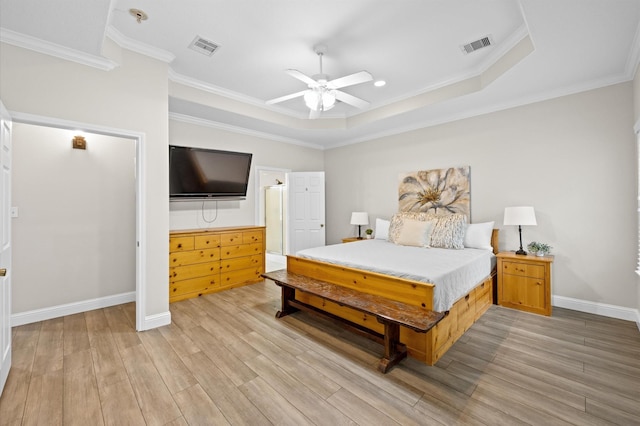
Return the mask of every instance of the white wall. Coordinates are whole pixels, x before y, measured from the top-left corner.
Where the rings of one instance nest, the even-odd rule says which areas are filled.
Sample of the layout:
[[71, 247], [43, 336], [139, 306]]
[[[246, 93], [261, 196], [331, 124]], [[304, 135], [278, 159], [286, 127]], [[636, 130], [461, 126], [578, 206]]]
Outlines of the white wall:
[[517, 229], [504, 229], [502, 222], [505, 206], [532, 205], [536, 211], [538, 227], [524, 227], [523, 244], [534, 240], [550, 243], [555, 254], [553, 295], [636, 309], [638, 300], [635, 270], [637, 251], [636, 224], [636, 151], [633, 130], [633, 91], [631, 82], [604, 88], [359, 144], [328, 150], [325, 156], [327, 187], [328, 241], [335, 243], [352, 232], [348, 217], [352, 211], [368, 211], [372, 222], [378, 217], [389, 218], [397, 209], [397, 180], [400, 172], [471, 165], [471, 214], [473, 223], [494, 220], [501, 229], [500, 246], [502, 250], [515, 250], [518, 245]]
[[[1, 44], [0, 67], [0, 97], [9, 111], [31, 114], [135, 132], [143, 135], [145, 149], [143, 155], [145, 170], [141, 178], [145, 184], [146, 196], [143, 201], [147, 212], [143, 222], [143, 239], [140, 243], [146, 250], [146, 256], [141, 266], [147, 286], [147, 298], [143, 301], [145, 318], [154, 318], [168, 314], [168, 219], [168, 64], [119, 48], [107, 39], [105, 43], [120, 65], [111, 71], [104, 71], [31, 51], [7, 44]], [[50, 285], [64, 289], [64, 282], [51, 282]], [[101, 267], [110, 268], [114, 266], [105, 264]]]
[[259, 224], [260, 220], [256, 216], [256, 166], [269, 167], [279, 169], [289, 169], [293, 171], [324, 171], [324, 153], [320, 150], [225, 131], [209, 127], [171, 120], [169, 132], [169, 140], [172, 145], [192, 146], [253, 153], [252, 164], [246, 201], [221, 201], [217, 202], [209, 201], [204, 202], [204, 212], [202, 201], [178, 202], [170, 202], [170, 229], [200, 229], [216, 227], [251, 225]]
[[135, 141], [131, 140], [86, 133], [87, 150], [72, 149], [71, 141], [76, 132], [39, 126], [14, 123], [12, 136], [13, 144], [12, 205], [18, 207], [18, 217], [12, 219], [13, 257], [12, 306], [14, 314], [135, 291], [135, 159]]

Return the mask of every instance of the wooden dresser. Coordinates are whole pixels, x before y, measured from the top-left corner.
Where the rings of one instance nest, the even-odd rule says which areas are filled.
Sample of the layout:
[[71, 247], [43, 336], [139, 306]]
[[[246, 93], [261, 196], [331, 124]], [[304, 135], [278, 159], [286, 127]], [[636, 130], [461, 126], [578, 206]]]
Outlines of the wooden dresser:
[[215, 228], [204, 230], [184, 230], [170, 232], [169, 275], [169, 301], [173, 302], [258, 282], [262, 280], [260, 275], [265, 272], [265, 228], [258, 226], [246, 226], [242, 227]]

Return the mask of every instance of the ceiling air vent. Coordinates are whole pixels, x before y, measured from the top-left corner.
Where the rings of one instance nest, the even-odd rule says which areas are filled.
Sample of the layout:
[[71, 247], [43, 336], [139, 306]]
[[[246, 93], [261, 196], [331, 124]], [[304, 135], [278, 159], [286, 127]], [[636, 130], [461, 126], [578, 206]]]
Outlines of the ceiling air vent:
[[480, 39], [461, 46], [462, 53], [468, 54], [483, 48], [492, 45], [492, 41], [490, 36], [487, 36]]
[[210, 57], [220, 46], [216, 44], [197, 35], [196, 37], [189, 46], [189, 48], [195, 51]]

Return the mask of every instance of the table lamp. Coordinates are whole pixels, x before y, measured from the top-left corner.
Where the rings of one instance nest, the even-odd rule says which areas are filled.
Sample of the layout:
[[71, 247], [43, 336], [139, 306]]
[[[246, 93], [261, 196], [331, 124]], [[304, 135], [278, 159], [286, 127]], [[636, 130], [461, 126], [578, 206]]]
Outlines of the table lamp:
[[357, 225], [358, 227], [358, 239], [362, 239], [361, 234], [361, 226], [364, 225], [368, 225], [369, 221], [367, 212], [352, 212], [351, 218], [351, 222], [349, 222], [353, 225]]
[[518, 207], [506, 207], [504, 214], [504, 225], [516, 225], [518, 226], [520, 241], [520, 248], [514, 253], [518, 255], [525, 255], [528, 253], [523, 250], [521, 225], [537, 225], [534, 208], [529, 206], [520, 206]]

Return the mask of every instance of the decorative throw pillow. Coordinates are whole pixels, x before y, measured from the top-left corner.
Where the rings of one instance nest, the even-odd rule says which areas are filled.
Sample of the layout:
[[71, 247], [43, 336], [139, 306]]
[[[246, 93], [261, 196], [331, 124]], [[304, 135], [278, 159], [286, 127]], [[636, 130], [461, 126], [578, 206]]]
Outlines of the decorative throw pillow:
[[397, 239], [396, 244], [401, 245], [421, 247], [429, 247], [431, 237], [431, 233], [434, 222], [430, 221], [424, 221], [409, 219], [405, 219], [403, 222]]
[[453, 214], [451, 215], [447, 215], [437, 216], [437, 220], [431, 235], [431, 247], [434, 247], [450, 249], [464, 249], [464, 239], [466, 227], [466, 216], [461, 214]]
[[387, 240], [389, 237], [389, 233], [390, 221], [381, 219], [380, 218], [376, 218], [375, 229], [375, 239], [380, 239]]
[[413, 220], [426, 221], [431, 219], [435, 216], [422, 212], [399, 212], [394, 214], [390, 222], [388, 240], [394, 243], [397, 243], [397, 239], [401, 230], [402, 225], [405, 220]]
[[492, 250], [491, 240], [494, 224], [493, 220], [490, 222], [472, 224], [468, 224], [466, 230], [464, 240], [464, 247], [468, 248], [487, 249]]

